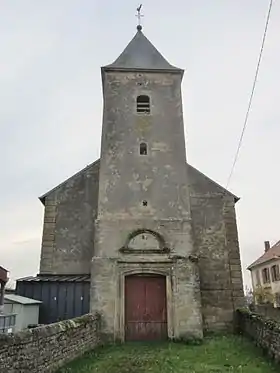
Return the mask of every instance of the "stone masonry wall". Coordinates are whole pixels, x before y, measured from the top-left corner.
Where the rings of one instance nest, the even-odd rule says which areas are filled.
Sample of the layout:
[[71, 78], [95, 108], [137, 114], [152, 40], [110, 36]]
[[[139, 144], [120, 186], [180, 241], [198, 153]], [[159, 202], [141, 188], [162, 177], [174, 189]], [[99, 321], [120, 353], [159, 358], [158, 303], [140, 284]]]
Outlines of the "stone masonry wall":
[[236, 315], [236, 331], [253, 340], [257, 346], [261, 347], [263, 351], [269, 355], [273, 359], [278, 363], [280, 363], [280, 323], [277, 322], [258, 314], [250, 312], [249, 310], [243, 309], [238, 309]]
[[[144, 268], [147, 273], [157, 273], [159, 263], [164, 261], [163, 275], [168, 276], [167, 281], [170, 291], [169, 304], [172, 304], [173, 312], [168, 313], [169, 337], [184, 337], [188, 334], [202, 337], [201, 307], [198, 280], [194, 264], [188, 260], [193, 251], [193, 246], [185, 146], [181, 91], [181, 74], [163, 72], [107, 71], [103, 70], [104, 108], [99, 182], [98, 214], [95, 227], [94, 257], [92, 261], [91, 306], [102, 313], [106, 322], [106, 334], [119, 338], [124, 329], [123, 320], [125, 320], [122, 304], [117, 304], [124, 299], [124, 295], [118, 296], [126, 286], [124, 277], [132, 273], [137, 274]], [[156, 258], [149, 249], [141, 255], [120, 252], [120, 248], [124, 245], [129, 235], [141, 229], [147, 229], [161, 236], [170, 252], [161, 252]], [[145, 114], [137, 111], [136, 98], [141, 95], [148, 95], [150, 99], [150, 112]], [[140, 152], [140, 145], [143, 141], [147, 146], [147, 153], [144, 157]], [[126, 266], [125, 271], [121, 268], [120, 261]], [[174, 287], [171, 286], [171, 275], [174, 279]]]
[[234, 310], [243, 305], [243, 290], [239, 248], [235, 211], [235, 204], [234, 197], [194, 168], [189, 165], [190, 192], [191, 198], [191, 208], [195, 250], [198, 256], [198, 264], [200, 276], [203, 322], [205, 331], [215, 331], [225, 329], [232, 329], [233, 325]]
[[45, 198], [45, 211], [41, 254], [40, 271], [41, 274], [90, 274], [90, 263], [93, 255], [94, 245], [94, 222], [96, 215], [98, 192], [98, 183], [99, 161], [92, 164], [60, 185], [52, 191], [49, 192]]
[[23, 331], [12, 335], [0, 335], [0, 372], [11, 373], [49, 373], [56, 372], [58, 368], [81, 355], [85, 352], [95, 348], [101, 343], [99, 332], [99, 316], [89, 314], [78, 318]]
[[[99, 180], [98, 219], [114, 219], [124, 220], [139, 219], [162, 220], [189, 220], [189, 197], [188, 193], [186, 161], [181, 91], [181, 75], [172, 73], [147, 72], [139, 74], [135, 72], [114, 72], [104, 72], [103, 82], [104, 106]], [[150, 114], [137, 113], [136, 99], [140, 95], [148, 95], [151, 101]], [[147, 156], [140, 155], [139, 146], [144, 141], [147, 146]], [[142, 205], [145, 200], [148, 205]]]
[[223, 216], [225, 232], [226, 244], [226, 249], [228, 253], [229, 265], [229, 271], [232, 293], [232, 299], [234, 310], [245, 306], [244, 298], [243, 281], [239, 246], [237, 226], [236, 219], [235, 207], [235, 203], [232, 198], [224, 197], [223, 212]]
[[202, 197], [192, 197], [191, 201], [194, 237], [195, 249], [198, 256], [198, 265], [199, 269], [202, 306], [203, 323], [205, 331], [212, 331], [220, 329], [225, 329], [232, 325], [233, 317], [233, 307], [231, 283], [228, 254], [225, 244], [225, 237], [223, 217], [222, 213], [223, 205], [223, 201], [221, 197], [206, 198]]
[[[190, 256], [193, 254], [191, 238], [191, 233], [183, 234], [191, 229], [189, 222], [183, 222], [132, 220], [120, 225], [118, 220], [112, 221], [100, 230], [96, 226], [96, 235], [95, 256], [92, 261], [91, 294], [91, 313], [96, 311], [102, 314], [104, 322], [104, 332], [109, 338], [123, 340], [124, 323], [125, 319], [123, 305], [125, 282], [125, 276], [138, 273], [160, 274], [167, 276], [168, 322], [168, 337], [173, 338], [184, 338], [191, 335], [200, 338], [202, 334], [201, 309], [199, 286], [199, 279], [197, 273], [197, 265], [190, 260]], [[130, 233], [145, 228], [157, 233], [163, 240], [164, 246], [169, 252], [149, 253], [149, 248], [142, 253], [135, 253], [133, 248], [128, 252], [123, 252], [119, 249], [125, 244]], [[102, 240], [102, 245], [99, 244], [98, 239]]]

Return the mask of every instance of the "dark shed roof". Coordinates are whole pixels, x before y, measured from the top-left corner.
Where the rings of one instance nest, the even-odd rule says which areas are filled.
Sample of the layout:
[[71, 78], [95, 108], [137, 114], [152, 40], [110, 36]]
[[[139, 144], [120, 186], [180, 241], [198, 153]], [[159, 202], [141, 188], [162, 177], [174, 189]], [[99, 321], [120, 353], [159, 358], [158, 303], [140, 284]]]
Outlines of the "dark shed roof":
[[40, 275], [42, 274], [35, 276], [30, 276], [18, 279], [17, 281], [22, 282], [79, 282], [90, 281], [90, 275], [88, 274], [74, 275]]

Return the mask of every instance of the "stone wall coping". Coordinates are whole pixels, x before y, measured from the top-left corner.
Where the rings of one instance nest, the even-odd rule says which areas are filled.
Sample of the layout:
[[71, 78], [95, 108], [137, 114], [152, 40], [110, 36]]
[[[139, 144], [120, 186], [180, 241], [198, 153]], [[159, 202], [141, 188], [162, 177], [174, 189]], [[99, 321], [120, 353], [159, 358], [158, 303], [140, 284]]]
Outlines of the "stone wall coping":
[[280, 337], [280, 322], [272, 319], [263, 315], [253, 312], [246, 308], [241, 308], [236, 310], [237, 314], [241, 315], [246, 319], [262, 324], [266, 327], [271, 330], [277, 331], [279, 334], [279, 339]]
[[26, 329], [13, 334], [0, 334], [0, 348], [5, 345], [10, 344], [8, 345], [18, 344], [22, 343], [25, 344], [43, 337], [46, 337], [65, 332], [66, 330], [78, 328], [82, 325], [86, 325], [94, 321], [99, 319], [99, 314], [87, 314], [73, 319], [60, 321], [52, 324], [39, 326], [35, 328], [30, 329]]

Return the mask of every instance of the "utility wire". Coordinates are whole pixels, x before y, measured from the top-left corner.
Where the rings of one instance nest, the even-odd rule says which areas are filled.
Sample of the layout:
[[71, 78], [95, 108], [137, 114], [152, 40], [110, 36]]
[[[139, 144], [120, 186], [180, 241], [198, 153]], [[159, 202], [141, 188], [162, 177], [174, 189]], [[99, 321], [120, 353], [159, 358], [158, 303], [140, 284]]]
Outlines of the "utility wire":
[[242, 130], [237, 149], [231, 169], [229, 176], [227, 181], [226, 188], [227, 189], [233, 174], [234, 170], [238, 157], [242, 143], [242, 142], [247, 125], [249, 115], [253, 98], [256, 84], [260, 66], [262, 56], [266, 37], [272, 7], [273, 3], [273, 0], [270, 0], [269, 8], [266, 21], [261, 47], [258, 61], [254, 79], [252, 89], [246, 114], [245, 119]]

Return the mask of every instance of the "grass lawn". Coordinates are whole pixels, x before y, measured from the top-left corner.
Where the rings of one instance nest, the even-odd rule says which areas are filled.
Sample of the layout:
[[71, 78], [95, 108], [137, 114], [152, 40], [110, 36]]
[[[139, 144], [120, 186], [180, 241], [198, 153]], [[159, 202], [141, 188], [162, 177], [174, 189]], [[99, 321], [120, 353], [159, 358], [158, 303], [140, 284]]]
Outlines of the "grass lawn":
[[261, 352], [251, 342], [236, 336], [219, 337], [207, 338], [202, 345], [186, 345], [179, 343], [156, 343], [145, 344], [139, 343], [110, 346], [98, 349], [94, 352], [87, 354], [82, 358], [75, 361], [63, 369], [59, 370], [59, 373], [158, 373], [216, 373], [220, 372], [257, 373], [270, 373], [279, 372], [280, 368], [275, 366], [262, 356]]

